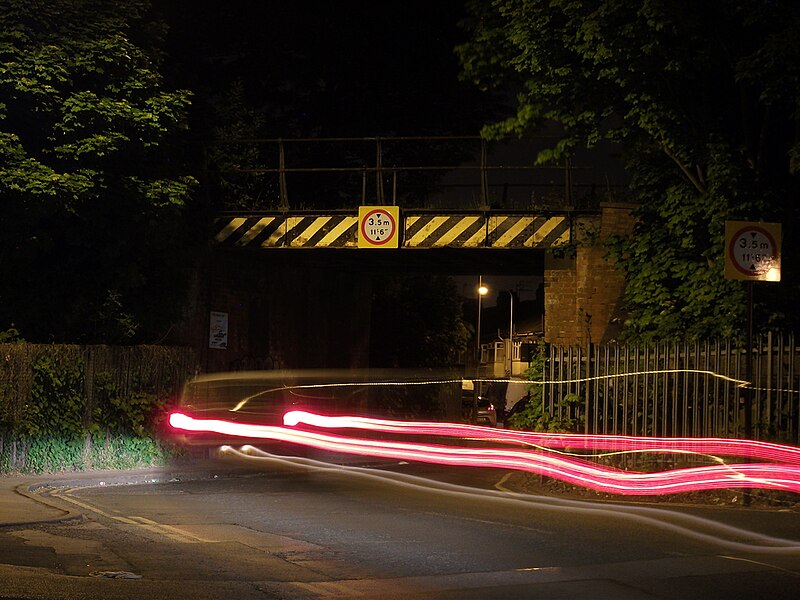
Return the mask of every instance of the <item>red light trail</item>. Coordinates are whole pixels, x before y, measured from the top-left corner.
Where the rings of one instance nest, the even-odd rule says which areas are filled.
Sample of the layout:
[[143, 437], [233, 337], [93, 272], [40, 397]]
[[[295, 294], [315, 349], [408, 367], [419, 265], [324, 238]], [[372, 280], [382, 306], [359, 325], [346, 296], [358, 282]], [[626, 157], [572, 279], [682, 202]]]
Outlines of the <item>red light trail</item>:
[[433, 435], [459, 436], [496, 441], [533, 444], [535, 439], [538, 446], [573, 447], [598, 448], [597, 444], [617, 451], [621, 446], [637, 450], [662, 451], [678, 442], [679, 451], [707, 454], [723, 452], [727, 454], [774, 460], [780, 456], [780, 462], [768, 463], [723, 464], [668, 470], [656, 473], [629, 472], [600, 467], [583, 459], [542, 453], [538, 451], [503, 448], [470, 448], [357, 438], [292, 429], [287, 427], [256, 425], [209, 419], [195, 419], [180, 413], [170, 414], [170, 426], [184, 431], [209, 432], [245, 438], [256, 438], [294, 443], [315, 448], [351, 454], [448, 465], [486, 467], [520, 470], [550, 477], [603, 492], [625, 495], [657, 495], [711, 489], [734, 488], [760, 488], [800, 493], [800, 462], [796, 448], [741, 440], [621, 438], [614, 436], [567, 436], [505, 431], [501, 434], [485, 428], [448, 424], [385, 421], [352, 417], [323, 417], [309, 413], [288, 413], [286, 423], [295, 424], [302, 422], [320, 427], [326, 426]]
[[567, 448], [621, 452], [674, 452], [698, 454], [732, 456], [763, 460], [800, 466], [800, 448], [752, 440], [716, 438], [676, 438], [548, 433], [495, 429], [479, 426], [450, 423], [398, 421], [349, 416], [327, 416], [301, 411], [290, 411], [284, 415], [284, 424], [292, 427], [301, 423], [327, 429], [349, 428], [391, 433], [401, 433], [411, 435], [429, 435], [477, 439], [497, 442], [532, 445], [544, 448]]

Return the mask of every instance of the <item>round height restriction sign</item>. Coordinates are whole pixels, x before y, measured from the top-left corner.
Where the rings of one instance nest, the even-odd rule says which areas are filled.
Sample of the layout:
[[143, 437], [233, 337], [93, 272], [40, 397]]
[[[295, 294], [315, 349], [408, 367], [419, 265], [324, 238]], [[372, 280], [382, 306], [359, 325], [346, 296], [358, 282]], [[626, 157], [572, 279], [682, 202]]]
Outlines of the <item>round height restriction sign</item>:
[[737, 223], [731, 229], [727, 238], [727, 263], [733, 268], [725, 270], [733, 272], [727, 274], [734, 278], [761, 280], [774, 280], [779, 279], [780, 267], [780, 250], [779, 245], [780, 233], [775, 231], [775, 224]]
[[398, 235], [397, 224], [399, 217], [398, 208], [394, 206], [388, 207], [376, 207], [359, 207], [359, 233], [358, 246], [362, 248], [368, 247], [398, 248]]

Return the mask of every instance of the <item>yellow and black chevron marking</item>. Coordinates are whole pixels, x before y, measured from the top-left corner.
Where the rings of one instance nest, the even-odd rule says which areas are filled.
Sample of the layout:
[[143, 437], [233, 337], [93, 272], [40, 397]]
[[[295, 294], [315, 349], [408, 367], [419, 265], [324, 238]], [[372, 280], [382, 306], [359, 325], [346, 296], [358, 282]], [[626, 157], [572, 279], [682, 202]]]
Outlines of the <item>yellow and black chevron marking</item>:
[[260, 247], [264, 248], [285, 247], [356, 247], [357, 215], [317, 215], [287, 216], [279, 215], [258, 217], [224, 217], [217, 220], [217, 229], [214, 239], [219, 245], [239, 247]]
[[[402, 216], [401, 246], [411, 248], [435, 248], [439, 247], [472, 248], [546, 248], [568, 243], [570, 239], [570, 219], [564, 215], [551, 216], [486, 214], [482, 213], [446, 215], [409, 213]], [[236, 217], [220, 217], [216, 222], [215, 242], [222, 246], [259, 248], [357, 248], [358, 215], [284, 215], [279, 215]]]
[[406, 216], [404, 243], [404, 247], [465, 247], [520, 248], [543, 248], [555, 246], [569, 242], [569, 219], [564, 216], [543, 217], [539, 216], [504, 215], [491, 215], [487, 217], [481, 214], [475, 215], [428, 215]]
[[488, 219], [489, 223], [488, 228], [489, 246], [499, 248], [517, 247], [544, 248], [567, 244], [570, 240], [570, 220], [564, 215], [547, 217], [539, 216], [493, 216]]
[[480, 247], [485, 246], [486, 236], [486, 219], [481, 215], [408, 215], [405, 219], [405, 232], [403, 246], [408, 247]]

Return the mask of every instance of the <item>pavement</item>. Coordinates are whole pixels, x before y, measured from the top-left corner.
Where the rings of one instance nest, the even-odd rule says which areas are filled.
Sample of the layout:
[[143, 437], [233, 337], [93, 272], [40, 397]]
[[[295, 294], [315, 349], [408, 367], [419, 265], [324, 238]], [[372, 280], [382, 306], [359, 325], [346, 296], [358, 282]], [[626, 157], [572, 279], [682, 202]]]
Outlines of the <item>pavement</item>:
[[232, 467], [230, 463], [210, 458], [181, 461], [173, 465], [122, 470], [107, 470], [36, 474], [0, 474], [0, 528], [10, 528], [34, 524], [55, 523], [82, 518], [81, 512], [74, 507], [42, 492], [46, 488], [96, 486], [160, 482], [191, 479], [212, 478], [224, 474], [230, 476]]

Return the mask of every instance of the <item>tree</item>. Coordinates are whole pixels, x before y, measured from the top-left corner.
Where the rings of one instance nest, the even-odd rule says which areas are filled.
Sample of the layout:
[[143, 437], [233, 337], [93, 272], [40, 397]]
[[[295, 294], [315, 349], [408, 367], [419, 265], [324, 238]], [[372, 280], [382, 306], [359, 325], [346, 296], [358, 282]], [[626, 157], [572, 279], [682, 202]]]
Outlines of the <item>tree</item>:
[[280, 187], [278, 175], [270, 172], [254, 173], [248, 171], [277, 165], [277, 159], [264, 155], [270, 149], [264, 144], [236, 140], [250, 140], [267, 137], [264, 133], [268, 121], [263, 113], [255, 109], [246, 96], [242, 79], [233, 82], [231, 88], [208, 98], [208, 114], [217, 123], [210, 128], [210, 142], [206, 145], [204, 158], [206, 177], [203, 183], [206, 193], [214, 197], [214, 204], [217, 209], [232, 210], [278, 209], [281, 204]]
[[[479, 147], [476, 143], [386, 142], [386, 137], [473, 135], [485, 120], [499, 114], [497, 102], [457, 79], [459, 67], [451, 48], [464, 36], [455, 25], [464, 11], [463, 0], [323, 3], [301, 0], [288, 4], [230, 0], [224, 3], [198, 2], [194, 0], [153, 0], [171, 26], [169, 37], [172, 80], [197, 92], [193, 100], [193, 130], [207, 144], [204, 190], [209, 190], [218, 208], [228, 210], [267, 210], [279, 207], [279, 175], [258, 170], [279, 168], [277, 143], [253, 143], [256, 138], [314, 138], [314, 142], [284, 144], [287, 168], [353, 168], [353, 172], [298, 172], [286, 174], [287, 197], [291, 209], [349, 209], [361, 203], [363, 166], [374, 166], [376, 147], [362, 138], [377, 136], [385, 139], [382, 147], [387, 193], [393, 188], [392, 167], [397, 167], [396, 189], [404, 206], [419, 205], [440, 184], [441, 171], [402, 170], [402, 166], [448, 166], [476, 157]], [[369, 197], [376, 188], [374, 174], [368, 173], [366, 188]], [[317, 143], [324, 138], [356, 138], [352, 142]]]
[[[412, 369], [419, 374], [426, 370], [451, 368], [458, 364], [459, 355], [466, 351], [470, 333], [461, 315], [461, 302], [453, 279], [445, 276], [428, 276], [416, 274], [376, 274], [373, 279], [373, 289], [369, 362], [371, 368]], [[398, 418], [441, 418], [443, 414], [439, 398], [441, 386], [389, 386], [376, 394], [377, 407], [386, 414]]]
[[187, 231], [184, 212], [194, 181], [180, 165], [180, 132], [184, 129], [189, 92], [165, 90], [160, 73], [162, 26], [149, 18], [147, 0], [55, 0], [44, 2], [1, 0], [0, 5], [0, 222], [0, 329], [14, 325], [29, 341], [86, 341], [113, 342], [154, 339], [163, 334], [171, 318], [180, 284]]
[[627, 336], [632, 337], [735, 335], [743, 327], [745, 306], [743, 285], [723, 279], [725, 219], [780, 221], [784, 224], [784, 283], [758, 291], [769, 315], [761, 325], [797, 327], [798, 322], [787, 302], [797, 288], [797, 270], [792, 266], [797, 232], [797, 160], [800, 147], [800, 6], [791, 1], [641, 0], [631, 2], [576, 0], [474, 0], [470, 5], [471, 18], [464, 23], [473, 38], [457, 48], [464, 76], [485, 88], [510, 85], [517, 93], [517, 114], [483, 128], [487, 137], [520, 134], [554, 121], [563, 129], [558, 143], [538, 156], [540, 162], [564, 159], [580, 147], [591, 147], [605, 139], [622, 143], [638, 208], [638, 224], [632, 238], [616, 240], [609, 248], [626, 275]]
[[461, 316], [461, 302], [453, 280], [445, 276], [432, 276], [393, 274], [389, 275], [376, 275], [373, 284], [375, 290], [373, 302], [370, 366], [390, 368], [425, 368], [446, 367], [456, 364], [460, 353], [465, 352], [470, 334]]

